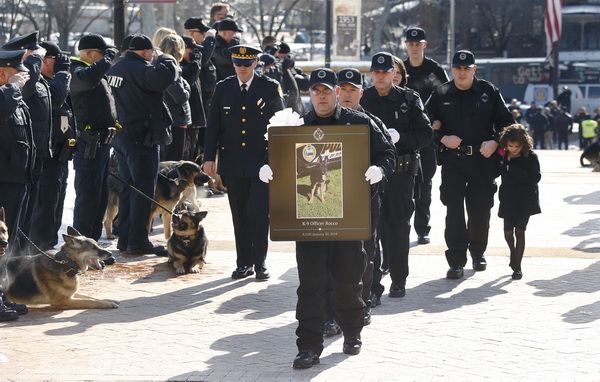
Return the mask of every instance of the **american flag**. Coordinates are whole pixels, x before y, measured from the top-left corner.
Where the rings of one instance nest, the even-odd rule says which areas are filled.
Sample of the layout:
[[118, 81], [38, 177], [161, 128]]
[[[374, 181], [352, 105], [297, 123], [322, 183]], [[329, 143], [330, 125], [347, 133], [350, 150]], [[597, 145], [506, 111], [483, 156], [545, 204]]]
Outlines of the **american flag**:
[[562, 25], [561, 4], [561, 0], [546, 0], [545, 29], [546, 34], [547, 56], [549, 56], [551, 52], [554, 43], [560, 40], [561, 34]]

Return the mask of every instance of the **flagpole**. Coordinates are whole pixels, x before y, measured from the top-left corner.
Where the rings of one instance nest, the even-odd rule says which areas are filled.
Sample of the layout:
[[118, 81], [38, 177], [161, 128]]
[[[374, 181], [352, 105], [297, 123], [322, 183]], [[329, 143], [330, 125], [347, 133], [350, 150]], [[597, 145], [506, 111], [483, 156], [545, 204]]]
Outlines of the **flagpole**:
[[556, 101], [558, 94], [558, 87], [560, 74], [559, 63], [559, 41], [553, 42], [552, 57], [552, 63], [553, 61], [552, 70], [552, 74], [551, 78], [552, 78], [551, 84], [553, 91], [554, 96], [553, 97]]

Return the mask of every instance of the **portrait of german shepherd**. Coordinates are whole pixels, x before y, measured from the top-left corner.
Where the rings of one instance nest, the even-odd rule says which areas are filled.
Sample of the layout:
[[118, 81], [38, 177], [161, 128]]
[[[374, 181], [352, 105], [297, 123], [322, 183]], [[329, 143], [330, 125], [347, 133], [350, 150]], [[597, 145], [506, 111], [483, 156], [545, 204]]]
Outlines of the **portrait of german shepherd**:
[[329, 182], [327, 178], [328, 164], [328, 158], [323, 159], [323, 156], [319, 156], [316, 167], [315, 165], [310, 173], [310, 181], [311, 185], [308, 203], [312, 204], [315, 195], [318, 191], [319, 198], [322, 203], [325, 204], [325, 193], [327, 190], [327, 185]]
[[15, 302], [25, 304], [49, 304], [53, 307], [61, 309], [96, 309], [119, 308], [119, 302], [111, 300], [100, 300], [77, 293], [79, 285], [78, 275], [85, 273], [89, 268], [103, 270], [100, 261], [110, 258], [111, 253], [99, 247], [95, 240], [85, 237], [72, 227], [67, 227], [67, 234], [63, 234], [64, 243], [59, 251], [49, 251], [32, 256], [3, 256], [0, 260], [0, 280], [8, 299]]
[[172, 216], [172, 223], [173, 233], [167, 242], [168, 262], [173, 264], [177, 274], [194, 273], [199, 273], [205, 263], [206, 252], [208, 244], [204, 229], [200, 222], [207, 216], [207, 211], [196, 212], [188, 211], [183, 211], [180, 213]]

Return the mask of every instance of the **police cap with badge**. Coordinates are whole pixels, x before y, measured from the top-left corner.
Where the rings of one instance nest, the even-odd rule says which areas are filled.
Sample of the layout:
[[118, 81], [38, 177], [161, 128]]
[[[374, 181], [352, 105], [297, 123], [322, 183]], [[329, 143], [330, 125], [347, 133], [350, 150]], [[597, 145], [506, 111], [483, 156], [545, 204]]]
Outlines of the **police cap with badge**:
[[422, 28], [414, 27], [406, 30], [405, 37], [405, 41], [408, 42], [425, 42], [426, 40], [426, 36], [425, 32]]
[[473, 67], [475, 64], [475, 59], [473, 53], [467, 50], [458, 50], [454, 55], [452, 61], [452, 67], [458, 67], [462, 66], [467, 67]]
[[38, 44], [38, 37], [39, 31], [35, 31], [28, 34], [21, 36], [16, 37], [10, 40], [2, 46], [2, 49], [11, 51], [18, 50], [36, 50], [40, 48]]
[[192, 17], [187, 19], [184, 24], [184, 29], [188, 30], [192, 30], [196, 29], [200, 31], [202, 33], [206, 33], [211, 28], [203, 24], [202, 18], [196, 18]]
[[[250, 45], [241, 44], [228, 48], [228, 51], [231, 52], [232, 62], [237, 65], [242, 66], [249, 66], [256, 61], [258, 57], [262, 52], [261, 50]], [[222, 20], [222, 22], [226, 20]]]
[[20, 71], [28, 72], [29, 70], [22, 64], [23, 57], [26, 52], [25, 50], [16, 50], [10, 51], [0, 51], [0, 67], [6, 68], [11, 67], [16, 69]]
[[383, 70], [389, 72], [393, 72], [395, 65], [392, 54], [387, 52], [379, 52], [373, 56], [371, 65], [370, 70], [372, 72], [376, 70]]
[[346, 69], [342, 69], [338, 74], [338, 84], [341, 85], [345, 83], [351, 84], [355, 87], [360, 89], [363, 87], [362, 80], [362, 75], [358, 69], [352, 68], [348, 68]]
[[331, 89], [335, 88], [337, 84], [337, 77], [334, 71], [328, 68], [321, 68], [312, 72], [310, 78], [310, 89], [312, 89], [318, 85], [324, 85]]

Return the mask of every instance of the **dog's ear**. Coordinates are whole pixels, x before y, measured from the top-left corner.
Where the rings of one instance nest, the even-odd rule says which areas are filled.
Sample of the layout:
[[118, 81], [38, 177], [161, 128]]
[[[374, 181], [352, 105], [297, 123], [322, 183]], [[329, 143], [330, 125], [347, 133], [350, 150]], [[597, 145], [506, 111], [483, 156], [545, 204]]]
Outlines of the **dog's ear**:
[[67, 234], [63, 234], [63, 238], [65, 243], [72, 246], [78, 246], [79, 244], [79, 243], [78, 239], [74, 236], [69, 235]]
[[71, 226], [68, 226], [67, 229], [67, 234], [73, 236], [84, 236], [81, 233]]
[[0, 207], [0, 221], [5, 221], [5, 215], [4, 208], [2, 207]]
[[207, 216], [208, 212], [209, 211], [202, 211], [195, 213], [196, 218], [198, 218], [200, 222], [201, 221]]

